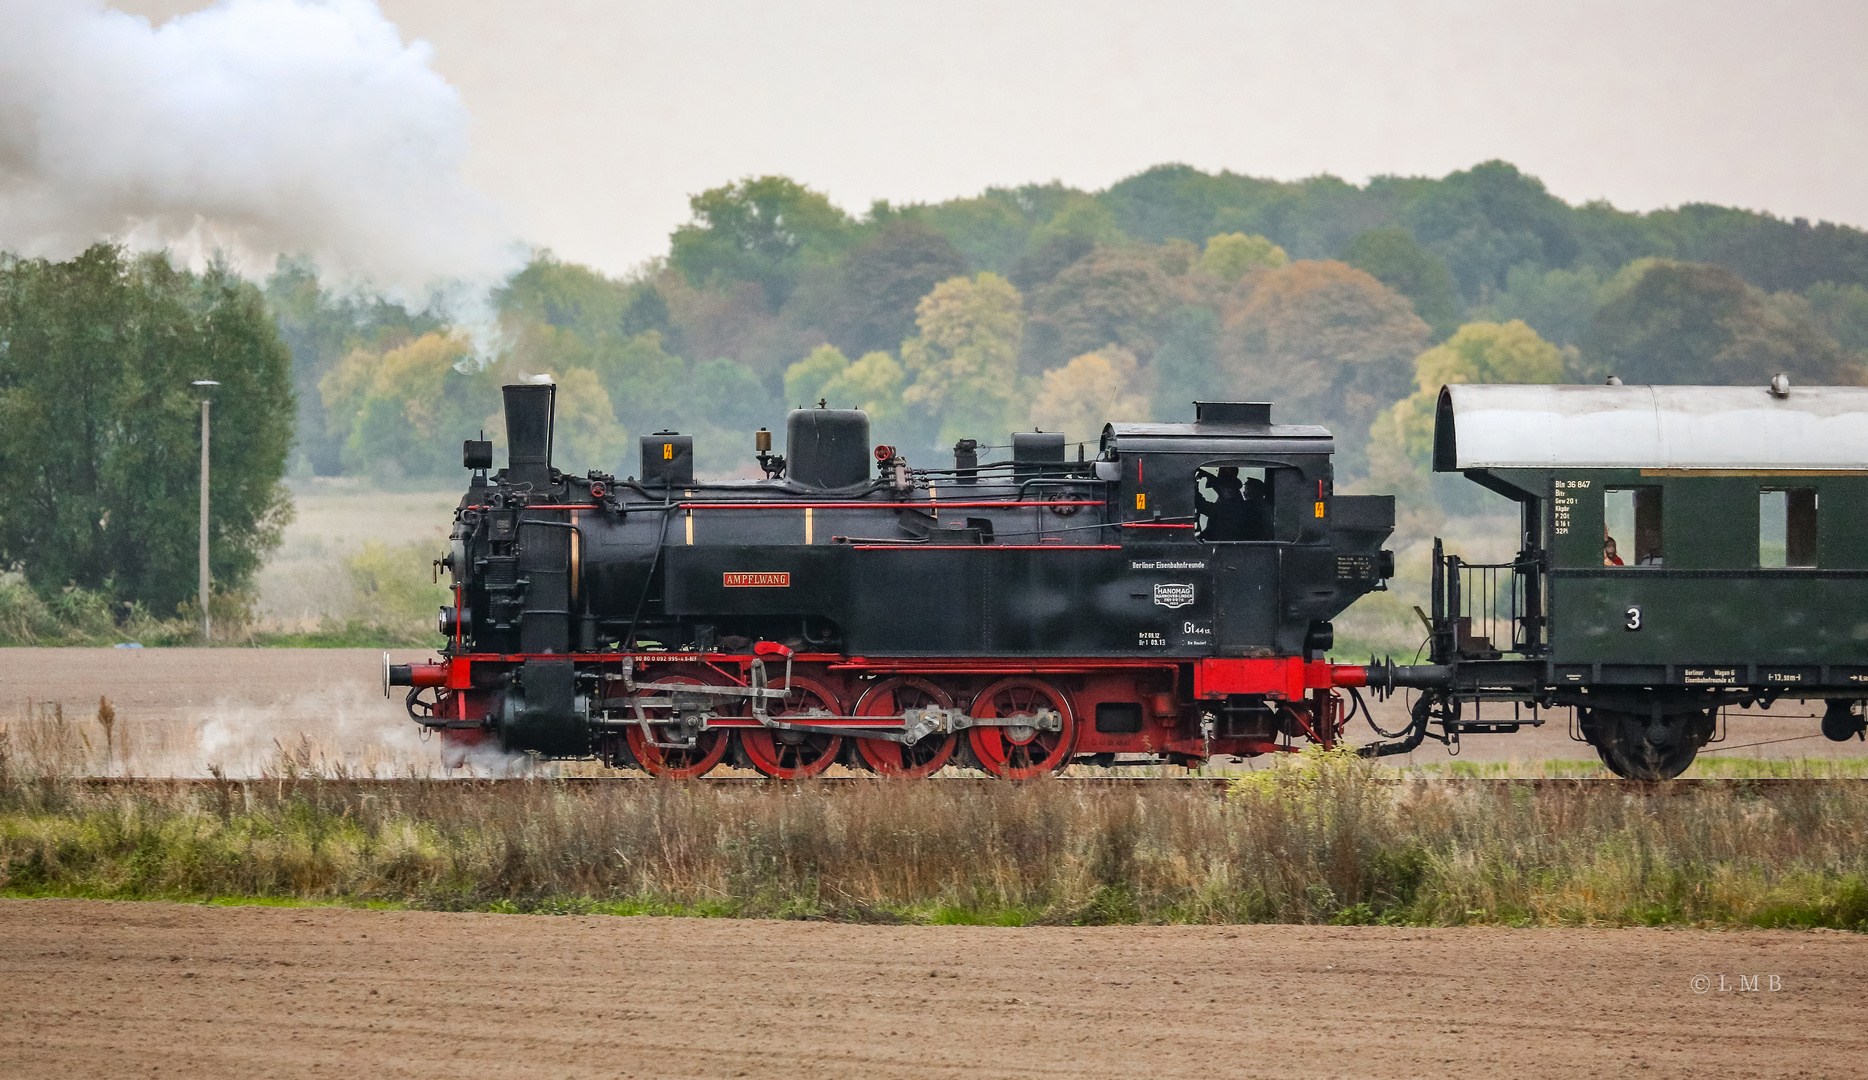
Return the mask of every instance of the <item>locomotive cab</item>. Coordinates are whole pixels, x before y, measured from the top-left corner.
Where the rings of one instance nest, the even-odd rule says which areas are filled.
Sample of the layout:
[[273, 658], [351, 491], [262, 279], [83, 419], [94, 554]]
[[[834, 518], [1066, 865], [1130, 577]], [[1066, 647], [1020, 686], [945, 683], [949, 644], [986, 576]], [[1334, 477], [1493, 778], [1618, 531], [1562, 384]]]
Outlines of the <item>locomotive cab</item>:
[[1193, 424], [1110, 424], [1102, 437], [1103, 472], [1121, 479], [1111, 494], [1111, 512], [1120, 517], [1131, 573], [1152, 565], [1202, 575], [1213, 600], [1200, 620], [1183, 620], [1221, 656], [1260, 657], [1310, 655], [1330, 648], [1330, 620], [1358, 597], [1382, 584], [1393, 572], [1393, 554], [1381, 549], [1395, 522], [1393, 496], [1339, 496], [1333, 492], [1332, 438], [1326, 428], [1272, 425], [1270, 404], [1198, 402]]

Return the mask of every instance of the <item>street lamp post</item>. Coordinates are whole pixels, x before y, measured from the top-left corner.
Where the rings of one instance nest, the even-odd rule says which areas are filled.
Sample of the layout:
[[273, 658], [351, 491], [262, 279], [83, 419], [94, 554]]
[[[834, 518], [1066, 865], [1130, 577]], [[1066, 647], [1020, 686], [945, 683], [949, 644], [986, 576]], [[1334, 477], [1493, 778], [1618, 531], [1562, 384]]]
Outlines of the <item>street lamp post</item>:
[[199, 602], [202, 618], [204, 644], [210, 640], [211, 623], [209, 611], [210, 577], [209, 564], [210, 466], [210, 434], [209, 421], [210, 401], [205, 395], [205, 389], [221, 385], [215, 380], [196, 380], [191, 385], [203, 389], [204, 395], [201, 401], [201, 472], [199, 506]]

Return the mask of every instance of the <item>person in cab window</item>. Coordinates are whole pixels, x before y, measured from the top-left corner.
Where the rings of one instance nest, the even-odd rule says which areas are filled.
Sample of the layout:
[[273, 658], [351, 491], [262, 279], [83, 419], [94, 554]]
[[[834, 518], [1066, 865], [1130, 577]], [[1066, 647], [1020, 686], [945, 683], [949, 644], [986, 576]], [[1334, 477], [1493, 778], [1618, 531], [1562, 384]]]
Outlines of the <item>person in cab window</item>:
[[1206, 511], [1209, 520], [1204, 538], [1214, 541], [1252, 541], [1269, 540], [1272, 536], [1271, 510], [1263, 481], [1253, 478], [1242, 481], [1237, 466], [1222, 466], [1211, 483], [1215, 496]]
[[1209, 483], [1214, 493], [1211, 503], [1205, 508], [1208, 520], [1205, 536], [1209, 540], [1225, 542], [1243, 540], [1246, 523], [1246, 508], [1237, 467], [1226, 466], [1218, 469], [1217, 474]]
[[1625, 565], [1617, 553], [1617, 546], [1614, 538], [1605, 532], [1603, 566], [1620, 566]]
[[1262, 479], [1250, 478], [1244, 482], [1242, 495], [1245, 508], [1245, 522], [1243, 539], [1250, 541], [1269, 541], [1274, 538], [1271, 502], [1267, 485]]

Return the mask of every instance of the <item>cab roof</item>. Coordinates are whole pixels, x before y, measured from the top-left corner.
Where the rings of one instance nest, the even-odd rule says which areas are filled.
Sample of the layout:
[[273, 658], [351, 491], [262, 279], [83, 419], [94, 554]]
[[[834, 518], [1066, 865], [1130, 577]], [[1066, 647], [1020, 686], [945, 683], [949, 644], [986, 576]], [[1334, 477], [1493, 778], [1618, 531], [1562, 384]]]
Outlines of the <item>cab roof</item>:
[[1105, 426], [1100, 447], [1120, 452], [1179, 453], [1217, 455], [1252, 453], [1332, 453], [1333, 443], [1331, 433], [1323, 427], [1307, 425], [1273, 425], [1270, 418], [1272, 406], [1270, 402], [1195, 401], [1193, 423], [1112, 423]]
[[1329, 454], [1333, 452], [1333, 437], [1327, 428], [1311, 425], [1258, 425], [1227, 423], [1109, 423], [1104, 430], [1100, 444], [1104, 449], [1113, 448], [1119, 453], [1177, 453], [1219, 455], [1262, 453], [1290, 453]]

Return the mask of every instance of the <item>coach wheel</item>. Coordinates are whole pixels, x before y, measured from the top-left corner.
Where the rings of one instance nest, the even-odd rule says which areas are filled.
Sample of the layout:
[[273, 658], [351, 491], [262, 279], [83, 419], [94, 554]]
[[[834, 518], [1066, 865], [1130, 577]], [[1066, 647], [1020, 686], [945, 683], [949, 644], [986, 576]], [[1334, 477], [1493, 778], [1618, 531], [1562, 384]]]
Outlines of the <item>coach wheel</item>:
[[1054, 710], [1061, 716], [1061, 728], [1055, 731], [1023, 726], [977, 726], [969, 729], [969, 744], [982, 769], [996, 776], [1009, 779], [1033, 778], [1055, 772], [1068, 763], [1075, 737], [1075, 718], [1063, 693], [1042, 680], [1021, 677], [1003, 680], [983, 690], [973, 702], [971, 715], [977, 718], [996, 718], [1035, 714], [1041, 710]]
[[1582, 726], [1605, 765], [1618, 776], [1631, 780], [1654, 781], [1673, 779], [1684, 772], [1695, 760], [1698, 750], [1712, 734], [1714, 714], [1710, 711], [1698, 711], [1655, 718], [1650, 715], [1596, 708]]
[[[951, 762], [958, 740], [957, 733], [928, 735], [912, 745], [886, 740], [865, 738], [856, 740], [858, 753], [864, 765], [881, 775], [905, 778], [925, 778]], [[906, 710], [932, 706], [944, 709], [952, 707], [951, 696], [932, 683], [920, 678], [898, 677], [878, 683], [867, 690], [857, 704], [854, 715], [873, 717], [898, 717]]]
[[[761, 728], [739, 730], [740, 745], [750, 765], [764, 775], [779, 779], [799, 779], [818, 775], [836, 761], [843, 743], [843, 736], [821, 732], [808, 732]], [[793, 677], [785, 700], [768, 702], [768, 713], [774, 720], [805, 723], [813, 716], [837, 716], [840, 712], [835, 694], [828, 687], [809, 679]]]
[[[712, 728], [692, 734], [693, 747], [665, 745], [688, 742], [689, 734], [678, 724], [670, 722], [669, 710], [663, 706], [643, 709], [654, 739], [645, 737], [641, 724], [633, 722], [625, 729], [626, 750], [644, 770], [656, 776], [677, 779], [688, 779], [702, 776], [720, 763], [731, 743], [726, 729]], [[709, 685], [705, 680], [689, 675], [656, 675], [646, 681], [700, 686]], [[641, 697], [656, 696], [664, 692], [644, 689], [634, 695]]]

